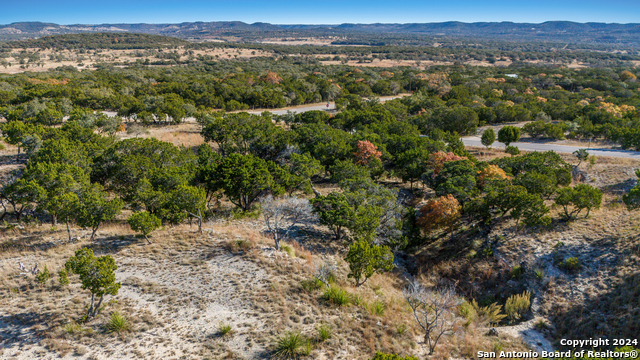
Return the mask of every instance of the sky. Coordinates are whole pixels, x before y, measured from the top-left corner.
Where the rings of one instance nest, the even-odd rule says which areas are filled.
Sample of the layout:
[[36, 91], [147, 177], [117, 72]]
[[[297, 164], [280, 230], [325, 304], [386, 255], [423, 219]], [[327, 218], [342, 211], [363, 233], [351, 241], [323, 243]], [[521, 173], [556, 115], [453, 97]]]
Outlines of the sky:
[[174, 23], [200, 21], [222, 21], [265, 22], [275, 24], [329, 24], [352, 23], [417, 23], [450, 21], [479, 22], [509, 21], [538, 23], [546, 21], [563, 20], [581, 22], [640, 23], [640, 1], [636, 0], [569, 0], [531, 0], [527, 1], [511, 0], [436, 0], [388, 1], [372, 0], [342, 1], [332, 0], [320, 1], [296, 0], [267, 1], [261, 0], [183, 0], [179, 1], [157, 0], [111, 0], [105, 1], [83, 0], [0, 0], [0, 24], [27, 21], [39, 21], [66, 24], [139, 23]]

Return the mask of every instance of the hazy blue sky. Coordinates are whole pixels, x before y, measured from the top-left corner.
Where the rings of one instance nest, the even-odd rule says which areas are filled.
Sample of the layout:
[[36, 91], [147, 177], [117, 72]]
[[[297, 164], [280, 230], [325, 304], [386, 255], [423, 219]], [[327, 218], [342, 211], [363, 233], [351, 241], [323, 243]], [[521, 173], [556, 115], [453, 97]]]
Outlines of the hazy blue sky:
[[374, 0], [342, 1], [330, 0], [326, 1], [284, 0], [279, 1], [237, 0], [220, 1], [194, 0], [171, 1], [163, 0], [108, 0], [104, 1], [86, 0], [1, 0], [0, 11], [0, 24], [24, 21], [39, 21], [63, 24], [136, 23], [170, 23], [200, 21], [222, 21], [237, 20], [247, 22], [267, 22], [277, 24], [312, 24], [365, 23], [382, 22], [391, 23], [461, 21], [468, 22], [487, 21], [540, 22], [555, 20], [567, 20], [581, 22], [603, 22], [640, 23], [640, 0], [580, 0], [531, 0], [527, 1], [511, 0], [458, 0], [386, 1]]

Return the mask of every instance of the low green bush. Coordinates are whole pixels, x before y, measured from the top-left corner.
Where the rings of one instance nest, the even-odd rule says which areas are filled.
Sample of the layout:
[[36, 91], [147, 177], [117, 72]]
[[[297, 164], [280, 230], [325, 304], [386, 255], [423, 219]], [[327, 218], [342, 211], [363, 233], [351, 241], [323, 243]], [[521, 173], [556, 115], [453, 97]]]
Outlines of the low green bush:
[[349, 305], [351, 302], [351, 297], [347, 291], [337, 286], [331, 286], [325, 289], [324, 295], [324, 299], [336, 305], [343, 306]]
[[318, 338], [320, 342], [322, 342], [328, 340], [330, 337], [331, 339], [332, 333], [330, 327], [327, 325], [322, 325], [317, 329], [318, 331]]
[[570, 257], [566, 259], [559, 266], [569, 272], [575, 272], [581, 269], [582, 266], [579, 259], [576, 257]]
[[218, 327], [218, 333], [220, 336], [224, 336], [230, 334], [232, 331], [232, 327], [228, 324], [220, 324]]
[[525, 272], [524, 268], [522, 266], [516, 265], [518, 266], [514, 266], [510, 271], [509, 277], [512, 279], [519, 279]]
[[43, 286], [47, 284], [45, 283], [49, 280], [50, 276], [50, 273], [46, 265], [45, 264], [43, 271], [39, 272], [36, 276], [36, 279], [39, 284]]
[[395, 354], [388, 354], [380, 352], [377, 352], [372, 360], [418, 360], [416, 357], [410, 356], [403, 357], [399, 355]]

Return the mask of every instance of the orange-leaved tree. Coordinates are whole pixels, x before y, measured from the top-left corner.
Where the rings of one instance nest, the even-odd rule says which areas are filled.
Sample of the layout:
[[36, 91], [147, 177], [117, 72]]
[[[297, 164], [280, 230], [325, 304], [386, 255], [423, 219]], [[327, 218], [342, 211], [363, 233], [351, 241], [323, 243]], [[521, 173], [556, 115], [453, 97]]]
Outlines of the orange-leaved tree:
[[510, 178], [503, 169], [496, 165], [489, 165], [478, 172], [478, 178], [477, 182], [481, 187], [492, 181], [497, 180], [506, 180]]
[[419, 209], [420, 213], [417, 220], [418, 225], [426, 232], [431, 232], [440, 229], [444, 229], [452, 234], [461, 216], [461, 207], [457, 199], [455, 199], [450, 193], [448, 195], [433, 199]]
[[466, 157], [459, 156], [451, 152], [446, 153], [442, 151], [438, 151], [438, 152], [430, 154], [427, 167], [432, 170], [436, 176], [443, 168], [445, 163], [451, 161], [466, 159]]
[[366, 141], [358, 141], [357, 150], [354, 154], [355, 158], [355, 163], [359, 165], [368, 165], [372, 161], [380, 160], [382, 154], [372, 142]]

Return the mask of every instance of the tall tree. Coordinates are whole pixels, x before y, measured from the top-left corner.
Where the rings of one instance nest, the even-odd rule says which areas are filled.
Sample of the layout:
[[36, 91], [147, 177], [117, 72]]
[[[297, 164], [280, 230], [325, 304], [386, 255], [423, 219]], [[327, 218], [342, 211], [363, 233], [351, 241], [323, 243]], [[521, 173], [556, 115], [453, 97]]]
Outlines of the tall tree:
[[499, 130], [498, 135], [498, 140], [508, 146], [513, 142], [517, 142], [520, 138], [520, 128], [513, 126], [504, 126]]
[[117, 214], [119, 214], [124, 204], [122, 200], [118, 198], [109, 199], [107, 194], [99, 184], [88, 184], [80, 192], [78, 209], [76, 215], [76, 220], [79, 226], [90, 228], [92, 231], [90, 240], [93, 241], [96, 233], [100, 225], [107, 221], [113, 220]]
[[481, 138], [481, 142], [485, 147], [490, 148], [493, 143], [495, 142], [496, 138], [495, 131], [491, 128], [487, 128], [483, 133]]

